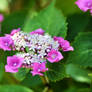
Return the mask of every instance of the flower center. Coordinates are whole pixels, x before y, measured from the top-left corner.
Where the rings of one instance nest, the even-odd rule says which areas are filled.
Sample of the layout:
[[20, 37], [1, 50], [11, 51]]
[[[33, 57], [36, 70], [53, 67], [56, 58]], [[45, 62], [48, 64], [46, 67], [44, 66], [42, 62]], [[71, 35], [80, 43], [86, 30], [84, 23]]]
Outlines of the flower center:
[[8, 46], [8, 43], [6, 41], [5, 46]]
[[13, 65], [13, 66], [17, 66], [17, 65], [16, 61]]
[[56, 57], [55, 53], [54, 55], [53, 53], [52, 58], [55, 59]]

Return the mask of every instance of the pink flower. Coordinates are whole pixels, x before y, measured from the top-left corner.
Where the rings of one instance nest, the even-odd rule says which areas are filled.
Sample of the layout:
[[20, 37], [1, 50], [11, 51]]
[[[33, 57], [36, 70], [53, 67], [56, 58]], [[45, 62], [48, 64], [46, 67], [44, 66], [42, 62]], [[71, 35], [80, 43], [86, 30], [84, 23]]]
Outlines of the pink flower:
[[70, 43], [66, 40], [64, 40], [61, 44], [62, 50], [65, 51], [73, 51], [74, 49], [71, 45], [70, 47]]
[[18, 72], [18, 68], [20, 68], [21, 67], [23, 62], [23, 58], [19, 57], [18, 58], [15, 54], [14, 56], [11, 56], [7, 57], [7, 65], [5, 66], [5, 70], [6, 72], [10, 72], [14, 73]]
[[0, 48], [6, 51], [6, 50], [10, 51], [12, 46], [13, 46], [13, 41], [10, 36], [6, 35], [8, 36], [2, 37], [0, 37]]
[[31, 72], [33, 76], [38, 75], [43, 76], [42, 72], [44, 72], [48, 70], [48, 68], [46, 68], [46, 64], [45, 66], [46, 62], [41, 63], [35, 62], [34, 64], [33, 62], [32, 68], [33, 70]]
[[20, 28], [16, 29], [13, 29], [11, 33], [11, 35], [13, 35], [21, 30], [20, 29]]
[[61, 53], [60, 52], [53, 49], [54, 50], [52, 50], [48, 53], [47, 60], [51, 62], [51, 63], [58, 62], [62, 59], [63, 59], [63, 57]]
[[38, 29], [34, 31], [30, 32], [30, 35], [35, 34], [44, 35], [44, 29], [43, 31], [40, 27], [40, 29]]
[[1, 13], [0, 15], [0, 21], [1, 23], [4, 19], [3, 15]]
[[58, 37], [54, 36], [54, 40], [57, 41], [58, 41], [59, 45], [64, 41], [64, 38], [60, 37]]
[[88, 10], [90, 10], [91, 14], [92, 12], [91, 13], [92, 7], [92, 0], [78, 0], [75, 2], [76, 6], [77, 4], [79, 8], [85, 12]]
[[66, 40], [63, 39], [65, 38], [60, 37], [56, 37], [55, 35], [54, 39], [56, 42], [57, 40], [59, 44], [63, 51], [73, 51], [74, 49], [71, 45], [70, 47], [70, 43]]

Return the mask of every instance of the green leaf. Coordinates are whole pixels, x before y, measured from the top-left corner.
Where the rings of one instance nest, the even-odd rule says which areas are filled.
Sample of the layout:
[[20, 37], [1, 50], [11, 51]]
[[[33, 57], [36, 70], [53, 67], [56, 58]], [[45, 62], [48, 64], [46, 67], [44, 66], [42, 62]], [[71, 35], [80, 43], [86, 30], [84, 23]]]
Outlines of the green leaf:
[[65, 0], [67, 1], [63, 0], [56, 0], [56, 7], [62, 10], [63, 12], [66, 16], [71, 15], [75, 13], [77, 13], [81, 12], [81, 11], [75, 3], [76, 0]]
[[23, 86], [15, 85], [7, 85], [1, 86], [0, 84], [0, 92], [34, 92], [32, 90]]
[[49, 79], [49, 80], [53, 81], [57, 81], [61, 80], [66, 76], [65, 72], [65, 68], [63, 64], [59, 63], [52, 63], [54, 64], [50, 63], [48, 64], [47, 65], [48, 69], [49, 69], [46, 73], [46, 74]]
[[35, 30], [39, 28], [41, 28], [47, 32], [51, 35], [54, 36], [54, 35], [59, 36], [65, 37], [66, 35], [67, 30], [67, 26], [66, 19], [61, 12], [54, 7], [54, 2], [52, 2], [49, 6], [41, 11], [37, 16], [33, 18], [29, 18], [29, 21], [28, 19], [24, 27], [24, 31], [26, 32], [30, 32]]
[[68, 27], [69, 25], [68, 32], [67, 39], [71, 41], [71, 40], [75, 40], [73, 39], [79, 34], [77, 33], [85, 31], [85, 29], [88, 25], [90, 18], [87, 14], [83, 15], [85, 14], [75, 14], [70, 16], [66, 19], [68, 19], [68, 25], [69, 23]]
[[2, 80], [4, 73], [4, 64], [2, 63], [0, 63], [0, 82]]
[[87, 67], [90, 66], [88, 67], [92, 67], [92, 32], [87, 32], [89, 33], [86, 32], [84, 33], [80, 33], [76, 38], [72, 45], [73, 45], [74, 49], [74, 51], [72, 52], [70, 52], [69, 57], [67, 59], [67, 63], [71, 63], [76, 64]]
[[87, 71], [83, 69], [78, 66], [72, 64], [68, 64], [66, 67], [66, 73], [70, 75], [71, 77], [77, 81], [82, 82], [91, 83], [91, 80], [89, 76], [88, 77], [88, 72]]
[[32, 74], [30, 73], [28, 73], [25, 78], [21, 83], [23, 85], [30, 87], [34, 87], [39, 85], [42, 84], [42, 80], [41, 80], [40, 76], [36, 75], [37, 76], [32, 76]]
[[[7, 34], [9, 34], [10, 33], [12, 29], [21, 28], [23, 28], [24, 22], [26, 18], [27, 12], [24, 11], [18, 12], [13, 13], [8, 16], [7, 15], [2, 23], [2, 35]], [[1, 37], [1, 33], [0, 35]]]
[[29, 71], [29, 69], [24, 68], [20, 68], [18, 72], [14, 74], [14, 76], [17, 80], [22, 81], [26, 76]]

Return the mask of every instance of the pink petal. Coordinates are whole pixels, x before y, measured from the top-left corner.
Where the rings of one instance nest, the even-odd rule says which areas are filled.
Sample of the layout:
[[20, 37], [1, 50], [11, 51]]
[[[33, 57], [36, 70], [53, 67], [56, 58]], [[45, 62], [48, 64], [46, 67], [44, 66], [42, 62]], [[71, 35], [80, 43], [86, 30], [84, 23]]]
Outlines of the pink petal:
[[8, 72], [14, 73], [18, 72], [18, 69], [12, 69], [7, 65], [5, 65], [5, 71]]

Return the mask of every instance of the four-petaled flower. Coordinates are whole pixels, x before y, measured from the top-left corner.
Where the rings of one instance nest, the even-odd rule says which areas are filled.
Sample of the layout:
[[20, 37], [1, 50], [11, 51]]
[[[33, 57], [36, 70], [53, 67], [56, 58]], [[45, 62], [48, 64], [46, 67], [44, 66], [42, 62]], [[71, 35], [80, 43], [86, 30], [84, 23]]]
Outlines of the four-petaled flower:
[[42, 72], [44, 72], [48, 70], [48, 68], [46, 68], [46, 64], [45, 66], [46, 62], [42, 62], [42, 63], [35, 62], [34, 64], [33, 62], [32, 68], [33, 70], [31, 72], [33, 76], [38, 75], [43, 76]]
[[57, 62], [59, 62], [62, 58], [63, 60], [63, 57], [61, 53], [60, 52], [53, 49], [54, 50], [52, 50], [48, 53], [47, 60], [52, 63]]
[[4, 37], [0, 37], [0, 48], [6, 51], [6, 50], [10, 51], [13, 45], [13, 41], [9, 35], [8, 35]]
[[5, 66], [5, 70], [6, 72], [10, 72], [14, 73], [18, 72], [18, 68], [20, 68], [21, 67], [23, 62], [23, 58], [19, 57], [18, 58], [15, 54], [14, 56], [11, 56], [7, 57], [7, 65]]

